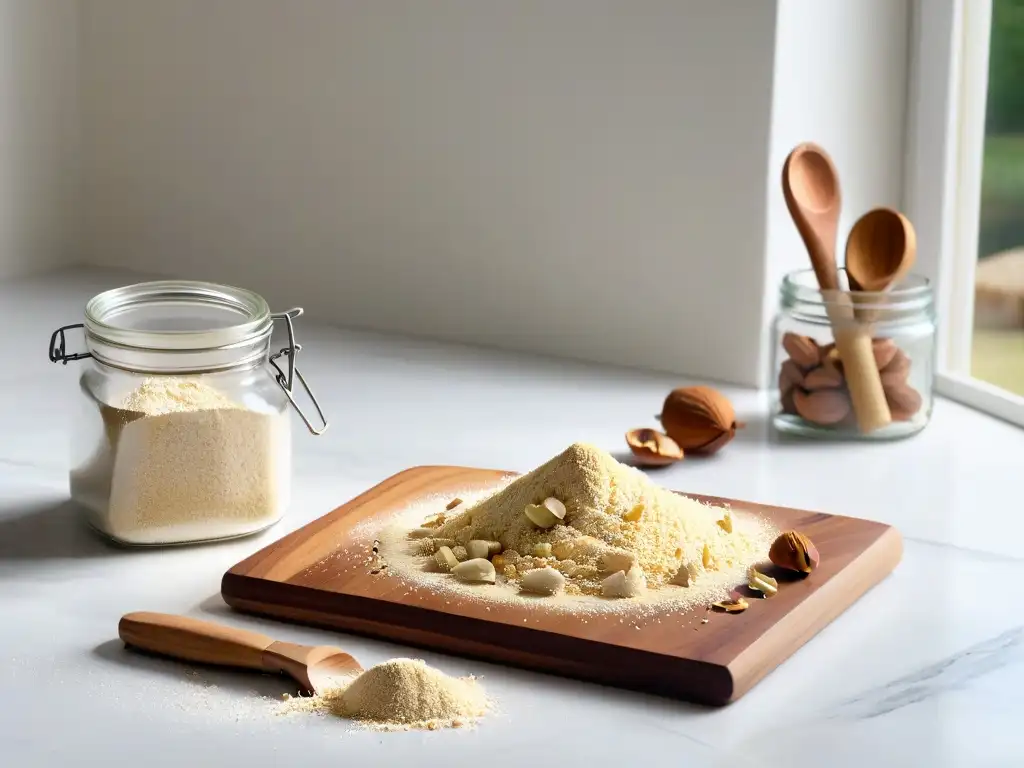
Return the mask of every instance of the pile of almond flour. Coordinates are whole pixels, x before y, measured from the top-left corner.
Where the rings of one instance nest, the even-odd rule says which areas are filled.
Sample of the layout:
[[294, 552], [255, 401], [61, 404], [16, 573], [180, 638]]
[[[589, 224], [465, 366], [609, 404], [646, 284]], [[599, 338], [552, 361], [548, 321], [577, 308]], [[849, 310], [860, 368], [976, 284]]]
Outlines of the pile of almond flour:
[[[518, 594], [524, 574], [538, 568], [553, 568], [564, 576], [564, 593], [545, 599], [544, 607], [574, 610], [601, 603], [622, 608], [629, 604], [673, 602], [681, 610], [724, 597], [735, 584], [745, 581], [747, 568], [764, 560], [776, 532], [765, 520], [676, 494], [656, 485], [641, 471], [618, 462], [609, 453], [590, 445], [578, 442], [529, 473], [492, 492], [446, 512], [443, 508], [407, 510], [378, 536], [391, 573], [419, 584], [486, 599], [509, 600]], [[499, 542], [502, 551], [490, 559], [497, 565], [495, 585], [462, 584], [450, 575], [437, 572], [432, 552], [446, 545], [458, 554], [472, 539]], [[632, 571], [645, 587], [627, 600], [602, 598], [602, 583], [615, 570]], [[523, 511], [550, 498], [558, 499], [565, 507], [565, 518], [549, 528], [538, 527]], [[431, 525], [428, 537], [410, 540], [410, 529]]]
[[474, 678], [452, 678], [417, 659], [398, 658], [381, 663], [333, 688], [310, 697], [287, 697], [278, 711], [282, 714], [301, 712], [317, 712], [355, 720], [367, 728], [377, 730], [397, 730], [453, 728], [470, 726], [487, 713], [490, 704], [482, 688]]

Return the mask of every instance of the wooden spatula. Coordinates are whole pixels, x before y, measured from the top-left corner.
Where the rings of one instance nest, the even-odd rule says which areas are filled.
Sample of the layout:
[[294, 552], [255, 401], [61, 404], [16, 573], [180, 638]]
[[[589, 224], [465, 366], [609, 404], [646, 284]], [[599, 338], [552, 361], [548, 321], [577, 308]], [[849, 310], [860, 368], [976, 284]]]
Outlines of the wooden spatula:
[[286, 674], [297, 681], [304, 691], [313, 693], [337, 686], [339, 679], [362, 672], [362, 667], [352, 656], [333, 646], [310, 646], [278, 641], [262, 634], [181, 616], [147, 612], [135, 612], [124, 615], [119, 623], [119, 637], [129, 646], [180, 659], [209, 664]]

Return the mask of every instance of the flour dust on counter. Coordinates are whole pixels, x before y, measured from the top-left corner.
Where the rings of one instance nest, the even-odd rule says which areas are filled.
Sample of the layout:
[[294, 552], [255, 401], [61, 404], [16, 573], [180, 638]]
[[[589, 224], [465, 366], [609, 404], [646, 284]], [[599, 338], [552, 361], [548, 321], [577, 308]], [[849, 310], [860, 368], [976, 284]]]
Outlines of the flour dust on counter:
[[474, 677], [453, 678], [417, 659], [397, 658], [378, 664], [337, 686], [311, 696], [287, 697], [279, 709], [281, 715], [308, 712], [327, 714], [356, 721], [364, 728], [385, 731], [423, 729], [433, 730], [471, 726], [491, 709], [492, 704]]
[[382, 529], [362, 528], [357, 535], [376, 538], [373, 553], [391, 575], [428, 588], [497, 603], [528, 601], [536, 609], [580, 613], [614, 611], [640, 616], [671, 610], [685, 611], [723, 599], [736, 584], [746, 582], [748, 569], [766, 559], [769, 546], [777, 532], [764, 518], [701, 502], [659, 487], [644, 474], [591, 445], [576, 443], [529, 473], [486, 490], [462, 493], [452, 500], [427, 499], [396, 513]]

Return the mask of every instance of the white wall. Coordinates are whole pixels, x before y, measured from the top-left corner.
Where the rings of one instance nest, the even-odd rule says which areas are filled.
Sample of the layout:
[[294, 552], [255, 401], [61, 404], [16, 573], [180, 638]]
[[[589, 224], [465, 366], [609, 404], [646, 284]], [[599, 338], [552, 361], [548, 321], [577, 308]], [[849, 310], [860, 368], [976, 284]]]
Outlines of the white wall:
[[85, 190], [89, 254], [98, 263], [243, 283], [266, 294], [277, 307], [300, 302], [314, 315], [343, 323], [687, 372], [752, 384], [758, 379], [764, 276], [765, 199], [776, 4], [765, 0], [289, 0], [84, 0], [82, 26]]
[[[313, 316], [337, 322], [670, 370], [746, 384], [767, 384], [768, 330], [782, 273], [807, 261], [778, 189], [784, 155], [800, 140], [818, 140], [832, 152], [842, 173], [845, 201], [841, 240], [855, 217], [871, 206], [900, 201], [907, 70], [908, 0], [174, 0], [0, 0], [0, 32], [5, 65], [0, 68], [0, 275], [74, 260], [246, 284], [266, 294], [276, 307], [303, 303]], [[81, 117], [81, 153], [74, 132]]]
[[54, 266], [75, 260], [78, 181], [77, 164], [77, 137], [78, 119], [77, 86], [78, 0], [0, 0], [0, 278]]

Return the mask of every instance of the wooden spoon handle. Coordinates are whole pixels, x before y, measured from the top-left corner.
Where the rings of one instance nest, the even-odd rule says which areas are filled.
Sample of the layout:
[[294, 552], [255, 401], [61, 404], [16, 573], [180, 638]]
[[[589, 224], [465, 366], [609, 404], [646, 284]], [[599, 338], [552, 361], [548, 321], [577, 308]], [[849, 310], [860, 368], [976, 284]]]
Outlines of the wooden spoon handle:
[[263, 651], [275, 641], [271, 638], [262, 634], [181, 616], [147, 612], [135, 612], [123, 616], [119, 623], [119, 636], [127, 645], [179, 659], [218, 665], [264, 670]]

